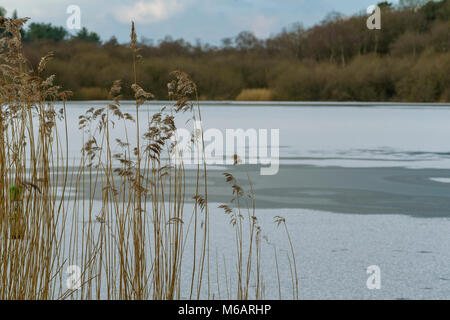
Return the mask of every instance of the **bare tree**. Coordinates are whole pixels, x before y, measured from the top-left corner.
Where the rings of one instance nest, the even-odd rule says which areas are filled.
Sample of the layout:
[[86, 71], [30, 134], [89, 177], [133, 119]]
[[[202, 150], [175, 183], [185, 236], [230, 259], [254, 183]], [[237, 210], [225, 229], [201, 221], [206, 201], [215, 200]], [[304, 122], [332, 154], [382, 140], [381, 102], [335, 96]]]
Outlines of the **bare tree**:
[[399, 7], [402, 8], [417, 8], [422, 6], [428, 2], [430, 0], [400, 0], [399, 3]]

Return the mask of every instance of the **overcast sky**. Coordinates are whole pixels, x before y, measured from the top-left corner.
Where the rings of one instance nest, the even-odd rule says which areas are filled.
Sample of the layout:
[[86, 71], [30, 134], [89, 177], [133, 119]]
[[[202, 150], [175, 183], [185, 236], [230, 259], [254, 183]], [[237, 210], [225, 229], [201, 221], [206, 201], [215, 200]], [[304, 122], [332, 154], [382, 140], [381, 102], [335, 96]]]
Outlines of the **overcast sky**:
[[170, 35], [174, 38], [181, 38], [193, 42], [197, 39], [213, 44], [220, 44], [220, 40], [226, 37], [233, 37], [243, 30], [252, 31], [259, 37], [267, 37], [280, 31], [284, 27], [300, 21], [306, 28], [320, 22], [330, 11], [336, 11], [348, 15], [363, 11], [369, 6], [378, 2], [373, 0], [38, 0], [0, 0], [0, 5], [6, 9], [9, 17], [16, 8], [20, 17], [31, 17], [33, 22], [49, 22], [55, 25], [66, 26], [66, 21], [69, 16], [66, 12], [68, 5], [78, 5], [81, 10], [81, 25], [98, 33], [104, 41], [115, 35], [121, 43], [128, 41], [131, 19], [136, 22], [138, 36], [158, 40]]

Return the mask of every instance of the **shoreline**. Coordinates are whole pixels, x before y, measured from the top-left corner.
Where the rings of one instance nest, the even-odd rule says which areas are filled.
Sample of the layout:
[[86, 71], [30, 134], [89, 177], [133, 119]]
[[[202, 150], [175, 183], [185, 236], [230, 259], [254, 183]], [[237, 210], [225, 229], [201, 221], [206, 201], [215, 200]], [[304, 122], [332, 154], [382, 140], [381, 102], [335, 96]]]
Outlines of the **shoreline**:
[[[236, 106], [246, 106], [291, 107], [338, 107], [342, 108], [355, 107], [370, 107], [372, 108], [381, 107], [450, 107], [450, 102], [392, 102], [384, 101], [386, 102], [366, 101], [275, 101], [248, 101], [226, 100], [199, 100], [200, 106], [213, 106], [217, 105]], [[144, 105], [158, 106], [160, 105], [174, 103], [174, 101], [166, 100], [154, 100], [146, 102]], [[70, 103], [106, 103], [110, 100], [69, 100]], [[135, 100], [121, 100], [121, 103], [126, 104], [135, 104]], [[56, 101], [56, 103], [62, 103], [62, 101]], [[88, 109], [90, 106], [86, 106]]]

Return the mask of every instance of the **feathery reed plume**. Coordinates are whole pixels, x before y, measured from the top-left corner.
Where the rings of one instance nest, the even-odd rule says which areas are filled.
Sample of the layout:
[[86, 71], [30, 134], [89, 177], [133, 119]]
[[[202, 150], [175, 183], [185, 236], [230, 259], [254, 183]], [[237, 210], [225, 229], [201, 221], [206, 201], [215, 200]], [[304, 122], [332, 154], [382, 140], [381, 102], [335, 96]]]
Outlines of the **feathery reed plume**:
[[[144, 105], [155, 96], [138, 85], [139, 46], [134, 23], [131, 28], [131, 51], [135, 115], [125, 112], [121, 106], [122, 81], [114, 81], [108, 94], [110, 102], [105, 106], [88, 108], [77, 120], [82, 145], [78, 164], [69, 165], [69, 135], [66, 103], [71, 94], [54, 85], [55, 76], [42, 77], [53, 53], [46, 54], [35, 68], [26, 59], [22, 50], [20, 30], [27, 19], [7, 19], [0, 17], [0, 141], [0, 196], [4, 199], [0, 203], [0, 299], [147, 299], [214, 298], [217, 294], [212, 291], [210, 275], [210, 223], [205, 145], [197, 86], [185, 72], [174, 71], [168, 84], [170, 104], [152, 115]], [[222, 206], [235, 230], [236, 252], [238, 262], [236, 299], [249, 299], [252, 275], [256, 264], [255, 299], [264, 298], [264, 285], [261, 266], [261, 230], [255, 212], [255, 196], [253, 186], [247, 171], [250, 192], [246, 192], [228, 172], [225, 176], [232, 189], [233, 202]], [[177, 149], [176, 117], [188, 113], [192, 122], [201, 124], [192, 130], [192, 138], [199, 162], [194, 171], [195, 190], [191, 196], [187, 194], [186, 169], [180, 157], [171, 157]], [[249, 247], [244, 251], [244, 225], [249, 222]], [[194, 201], [190, 217], [185, 208], [185, 201], [188, 197]], [[192, 246], [192, 256], [185, 258], [186, 246]], [[291, 246], [295, 272], [296, 268], [292, 243], [285, 224]], [[231, 295], [231, 287], [226, 279], [227, 294]], [[118, 132], [117, 123], [122, 123], [123, 130]], [[147, 110], [148, 121], [142, 121]], [[236, 155], [235, 165], [241, 163]], [[191, 260], [187, 267], [182, 262]], [[128, 133], [134, 129], [135, 136]]]

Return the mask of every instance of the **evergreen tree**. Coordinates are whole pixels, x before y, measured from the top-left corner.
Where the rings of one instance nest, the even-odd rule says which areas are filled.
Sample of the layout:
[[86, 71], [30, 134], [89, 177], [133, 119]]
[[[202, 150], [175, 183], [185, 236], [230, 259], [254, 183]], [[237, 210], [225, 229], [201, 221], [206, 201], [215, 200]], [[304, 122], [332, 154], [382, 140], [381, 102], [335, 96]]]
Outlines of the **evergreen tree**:
[[29, 27], [24, 36], [25, 41], [31, 41], [47, 39], [58, 41], [64, 40], [67, 37], [68, 33], [63, 27], [58, 27], [52, 26], [49, 22], [48, 24], [44, 23], [32, 23]]
[[75, 39], [83, 41], [85, 41], [97, 43], [99, 44], [101, 41], [100, 37], [97, 33], [93, 32], [89, 32], [87, 28], [85, 27], [83, 27], [76, 35], [74, 38]]

